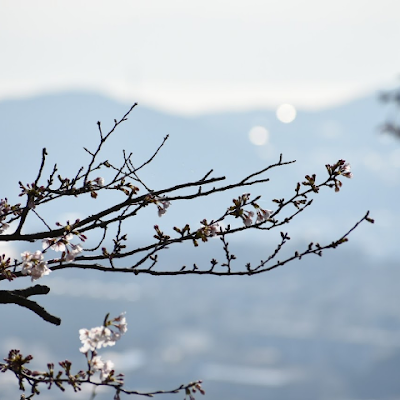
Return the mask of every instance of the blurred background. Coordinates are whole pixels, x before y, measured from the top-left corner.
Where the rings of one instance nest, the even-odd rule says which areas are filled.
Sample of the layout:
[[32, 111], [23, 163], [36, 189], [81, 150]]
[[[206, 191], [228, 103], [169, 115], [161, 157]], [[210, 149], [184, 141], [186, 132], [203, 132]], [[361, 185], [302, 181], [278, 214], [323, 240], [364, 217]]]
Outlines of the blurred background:
[[[2, 142], [0, 196], [18, 203], [19, 182], [28, 183], [35, 179], [43, 147], [48, 148], [48, 174], [56, 162], [62, 176], [71, 176], [89, 160], [82, 148], [95, 149], [98, 137], [96, 121], [102, 121], [104, 132], [136, 102], [140, 104], [107, 145], [103, 158], [118, 163], [123, 149], [132, 152], [138, 166], [149, 157], [167, 133], [171, 136], [158, 158], [143, 171], [141, 178], [154, 189], [201, 178], [211, 168], [230, 183], [277, 161], [282, 152], [285, 160], [297, 159], [296, 164], [272, 170], [269, 183], [251, 191], [262, 196], [260, 206], [274, 210], [272, 199], [290, 196], [303, 175], [315, 173], [320, 181], [326, 177], [325, 165], [342, 158], [351, 163], [354, 179], [344, 181], [341, 192], [326, 191], [317, 196], [313, 206], [288, 225], [290, 254], [311, 242], [328, 243], [345, 232], [369, 210], [376, 223], [359, 226], [346, 245], [324, 254], [324, 258], [307, 258], [262, 275], [244, 278], [119, 276], [74, 270], [59, 271], [42, 279], [52, 290], [40, 303], [63, 320], [61, 327], [52, 327], [28, 311], [9, 304], [1, 307], [1, 359], [14, 347], [34, 356], [33, 367], [42, 370], [47, 363], [71, 358], [77, 370], [86, 367], [79, 350], [78, 329], [99, 326], [107, 313], [127, 312], [128, 332], [116, 346], [100, 353], [115, 362], [116, 371], [126, 373], [126, 387], [139, 390], [170, 389], [195, 379], [203, 379], [207, 399], [345, 400], [400, 399], [399, 223], [398, 200], [400, 192], [400, 139], [381, 131], [382, 124], [399, 120], [397, 107], [380, 101], [380, 94], [397, 87], [400, 70], [398, 2], [386, 0], [365, 2], [271, 1], [139, 1], [1, 1], [0, 6], [0, 130]], [[125, 227], [132, 247], [151, 242], [154, 222], [169, 234], [173, 226], [218, 217], [242, 190], [194, 203], [174, 203], [160, 220], [152, 208]], [[279, 241], [279, 232], [262, 235], [248, 234], [232, 238], [230, 245], [238, 264], [267, 258]], [[217, 239], [198, 249], [187, 246], [169, 250], [161, 256], [160, 268], [176, 268], [194, 262], [206, 266], [213, 257], [222, 259], [223, 253]], [[82, 217], [110, 204], [107, 199], [85, 199], [47, 207], [43, 215], [53, 222]], [[0, 374], [1, 398], [18, 398], [17, 382], [11, 374]], [[48, 392], [43, 388], [42, 399], [91, 399], [90, 389], [78, 394]], [[23, 250], [36, 250], [35, 245], [0, 243], [0, 252], [16, 258]], [[2, 289], [29, 286], [28, 278], [14, 283], [2, 282]], [[31, 231], [42, 229], [40, 220], [28, 220]], [[111, 399], [111, 392], [99, 391], [95, 399]], [[162, 398], [183, 398], [180, 394]]]

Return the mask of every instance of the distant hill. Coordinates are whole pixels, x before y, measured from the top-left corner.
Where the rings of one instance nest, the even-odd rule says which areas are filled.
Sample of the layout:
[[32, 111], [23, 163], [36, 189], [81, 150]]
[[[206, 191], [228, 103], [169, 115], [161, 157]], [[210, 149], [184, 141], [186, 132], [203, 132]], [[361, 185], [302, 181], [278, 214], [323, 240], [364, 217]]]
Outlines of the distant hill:
[[[267, 109], [242, 112], [220, 113], [190, 117], [165, 114], [139, 105], [109, 142], [101, 159], [109, 159], [118, 164], [122, 159], [122, 149], [132, 153], [138, 165], [149, 157], [168, 133], [170, 138], [160, 154], [141, 176], [153, 189], [200, 178], [212, 167], [215, 176], [226, 175], [228, 181], [239, 179], [278, 160], [281, 152], [285, 160], [296, 159], [297, 164], [270, 171], [271, 182], [261, 190], [264, 208], [273, 208], [272, 198], [291, 195], [297, 181], [301, 181], [305, 174], [315, 173], [323, 179], [326, 175], [324, 164], [343, 158], [351, 163], [355, 178], [345, 182], [341, 193], [322, 193], [314, 204], [313, 209], [298, 218], [298, 223], [293, 223], [291, 229], [306, 239], [312, 234], [328, 240], [348, 228], [369, 209], [378, 222], [374, 227], [363, 227], [355, 233], [354, 240], [365, 249], [378, 255], [398, 254], [397, 239], [400, 225], [398, 207], [400, 184], [400, 142], [378, 135], [378, 127], [385, 119], [386, 110], [374, 94], [340, 106], [315, 112], [299, 111], [294, 123], [283, 124], [276, 118], [274, 110]], [[33, 181], [40, 162], [41, 148], [46, 147], [49, 153], [48, 172], [56, 162], [62, 176], [73, 175], [89, 158], [82, 148], [95, 149], [98, 140], [97, 121], [101, 120], [104, 132], [112, 126], [114, 118], [120, 119], [130, 107], [96, 94], [71, 92], [0, 102], [0, 131], [3, 142], [0, 166], [4, 172], [1, 178], [1, 196], [17, 200], [18, 180], [27, 183]], [[206, 216], [210, 219], [217, 214], [206, 215], [201, 207], [194, 209], [183, 203], [163, 217], [162, 223], [171, 224], [177, 218], [198, 221]], [[259, 124], [269, 131], [269, 142], [263, 146], [255, 146], [249, 141], [248, 133], [251, 128]], [[220, 214], [231, 200], [218, 197], [206, 204], [208, 212]], [[59, 214], [71, 212], [69, 204], [55, 210]], [[89, 198], [86, 204], [90, 210], [95, 203]]]

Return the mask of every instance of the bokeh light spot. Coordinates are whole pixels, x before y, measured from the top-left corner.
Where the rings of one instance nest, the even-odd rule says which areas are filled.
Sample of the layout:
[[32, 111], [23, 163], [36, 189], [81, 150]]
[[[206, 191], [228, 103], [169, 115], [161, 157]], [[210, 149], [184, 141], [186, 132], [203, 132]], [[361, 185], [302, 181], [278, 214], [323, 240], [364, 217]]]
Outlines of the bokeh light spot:
[[281, 122], [286, 123], [291, 123], [296, 117], [296, 110], [294, 106], [286, 103], [279, 106], [276, 112], [277, 117]]
[[265, 127], [259, 126], [255, 126], [248, 132], [250, 142], [255, 145], [257, 146], [261, 146], [265, 145], [268, 141], [269, 137], [269, 133], [267, 129]]

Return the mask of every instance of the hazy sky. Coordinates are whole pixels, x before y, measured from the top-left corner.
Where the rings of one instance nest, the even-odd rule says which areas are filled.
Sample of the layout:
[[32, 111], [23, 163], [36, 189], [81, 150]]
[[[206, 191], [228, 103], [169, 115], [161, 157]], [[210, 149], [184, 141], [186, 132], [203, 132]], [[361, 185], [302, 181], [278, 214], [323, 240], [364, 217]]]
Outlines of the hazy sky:
[[399, 30], [400, 0], [279, 0], [200, 0], [116, 0], [112, 1], [90, 0], [0, 0], [0, 99], [67, 89], [90, 89], [124, 100], [134, 101], [179, 113], [194, 113], [208, 110], [235, 109], [270, 106], [288, 102], [298, 107], [319, 107], [335, 103], [396, 83], [400, 74]]

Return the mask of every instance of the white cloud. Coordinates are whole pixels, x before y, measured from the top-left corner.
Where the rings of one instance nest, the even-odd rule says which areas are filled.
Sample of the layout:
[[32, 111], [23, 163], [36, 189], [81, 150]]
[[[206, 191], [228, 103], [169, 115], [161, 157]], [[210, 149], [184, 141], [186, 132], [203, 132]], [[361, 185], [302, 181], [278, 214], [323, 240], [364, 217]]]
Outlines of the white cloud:
[[123, 0], [111, 2], [96, 0], [60, 2], [40, 0], [34, 2], [6, 0], [2, 2], [0, 18], [0, 39], [2, 47], [2, 75], [0, 79], [0, 98], [64, 89], [90, 89], [109, 93], [121, 99], [137, 100], [167, 110], [187, 112], [199, 112], [218, 109], [259, 107], [268, 103], [291, 103], [297, 106], [324, 106], [378, 87], [396, 77], [400, 66], [400, 54], [394, 50], [397, 45], [397, 16], [400, 10], [400, 3], [389, 0], [364, 2], [340, 0], [328, 3], [315, 0], [278, 2], [250, 0], [245, 4], [239, 0], [199, 1], [188, 2], [181, 0], [143, 2]]

